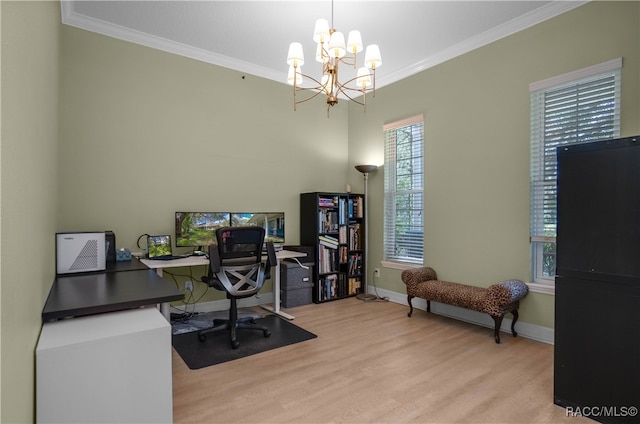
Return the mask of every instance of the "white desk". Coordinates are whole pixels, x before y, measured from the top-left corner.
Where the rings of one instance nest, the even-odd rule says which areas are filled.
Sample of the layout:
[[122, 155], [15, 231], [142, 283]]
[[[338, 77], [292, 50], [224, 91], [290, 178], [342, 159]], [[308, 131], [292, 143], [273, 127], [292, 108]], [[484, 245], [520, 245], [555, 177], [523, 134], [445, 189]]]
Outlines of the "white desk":
[[[282, 311], [280, 309], [281, 298], [280, 287], [280, 260], [285, 259], [305, 257], [307, 253], [285, 250], [276, 251], [277, 262], [271, 273], [273, 284], [273, 289], [274, 297], [273, 306], [264, 305], [260, 307], [292, 321], [295, 317]], [[178, 267], [205, 266], [209, 266], [209, 259], [204, 256], [192, 256], [189, 257], [171, 260], [158, 260], [140, 259], [140, 261], [150, 268], [156, 270], [157, 274], [162, 276], [164, 268]]]

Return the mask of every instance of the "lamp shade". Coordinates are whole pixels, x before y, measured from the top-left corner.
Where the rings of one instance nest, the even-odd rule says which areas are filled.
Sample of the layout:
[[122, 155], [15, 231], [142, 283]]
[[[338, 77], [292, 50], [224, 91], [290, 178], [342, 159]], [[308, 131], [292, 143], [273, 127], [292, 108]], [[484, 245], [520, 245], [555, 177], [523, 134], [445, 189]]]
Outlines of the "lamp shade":
[[332, 58], [340, 58], [344, 56], [346, 52], [346, 48], [344, 39], [344, 35], [340, 32], [336, 30], [331, 36], [329, 43], [329, 56]]
[[381, 66], [382, 62], [380, 53], [379, 46], [375, 44], [367, 46], [365, 54], [365, 66], [370, 69], [375, 69]]
[[354, 54], [361, 52], [363, 50], [363, 46], [360, 32], [356, 30], [353, 30], [348, 33], [347, 50], [348, 52]]
[[357, 165], [356, 164], [355, 169], [364, 174], [367, 173], [369, 173], [374, 171], [378, 168], [377, 167], [376, 165]]
[[362, 67], [358, 69], [357, 75], [356, 84], [359, 88], [363, 89], [371, 85], [371, 75], [369, 69], [366, 68], [366, 67]]
[[330, 37], [330, 33], [328, 21], [325, 19], [318, 19], [315, 24], [313, 40], [318, 43], [325, 43], [329, 41]]
[[302, 47], [301, 43], [297, 42], [292, 42], [289, 47], [287, 59], [287, 64], [294, 67], [301, 67], [304, 63], [304, 56]]

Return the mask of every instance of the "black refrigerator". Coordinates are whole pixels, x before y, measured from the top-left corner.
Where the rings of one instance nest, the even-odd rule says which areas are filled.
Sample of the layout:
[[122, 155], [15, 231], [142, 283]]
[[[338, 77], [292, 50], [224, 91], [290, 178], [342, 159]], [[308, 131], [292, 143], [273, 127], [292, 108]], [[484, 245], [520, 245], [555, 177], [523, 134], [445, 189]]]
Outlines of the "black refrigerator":
[[555, 305], [554, 386], [554, 403], [565, 408], [568, 415], [586, 416], [602, 423], [640, 423], [640, 289], [640, 136], [562, 147], [557, 150], [557, 257]]

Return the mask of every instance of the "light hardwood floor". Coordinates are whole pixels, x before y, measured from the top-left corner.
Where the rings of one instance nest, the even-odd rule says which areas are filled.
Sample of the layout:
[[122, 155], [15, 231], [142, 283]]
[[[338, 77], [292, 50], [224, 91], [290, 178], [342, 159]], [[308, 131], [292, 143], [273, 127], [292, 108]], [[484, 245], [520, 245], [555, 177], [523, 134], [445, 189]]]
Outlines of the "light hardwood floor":
[[553, 346], [503, 333], [500, 346], [494, 342], [491, 329], [416, 310], [411, 318], [407, 317], [408, 306], [378, 301], [365, 303], [353, 298], [318, 305], [314, 304], [288, 309], [296, 317], [293, 323], [318, 335], [315, 339], [199, 370], [190, 370], [173, 350], [174, 421], [178, 423], [539, 423], [595, 423], [587, 418], [567, 417], [564, 409], [553, 404]]

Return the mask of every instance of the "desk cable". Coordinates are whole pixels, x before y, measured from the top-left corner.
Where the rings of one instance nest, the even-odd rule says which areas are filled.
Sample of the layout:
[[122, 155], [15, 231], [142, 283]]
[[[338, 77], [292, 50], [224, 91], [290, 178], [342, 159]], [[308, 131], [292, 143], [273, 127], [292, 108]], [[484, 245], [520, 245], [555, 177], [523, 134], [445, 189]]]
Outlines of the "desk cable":
[[310, 267], [302, 264], [298, 259], [294, 257], [295, 258], [290, 258], [288, 259], [292, 259], [296, 262], [297, 262], [300, 267], [304, 269], [310, 269]]

